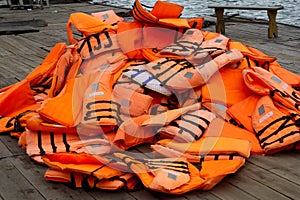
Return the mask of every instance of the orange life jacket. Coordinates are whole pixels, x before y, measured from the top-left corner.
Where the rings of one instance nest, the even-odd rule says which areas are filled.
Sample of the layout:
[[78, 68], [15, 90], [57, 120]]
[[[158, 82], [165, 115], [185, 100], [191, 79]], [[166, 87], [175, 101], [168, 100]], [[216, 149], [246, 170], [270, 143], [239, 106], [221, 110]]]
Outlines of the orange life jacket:
[[208, 80], [207, 84], [202, 87], [202, 102], [213, 102], [220, 103], [229, 107], [253, 94], [253, 92], [245, 85], [243, 77], [242, 70], [230, 68], [231, 67], [224, 67], [216, 73]]
[[121, 102], [116, 102], [112, 100], [113, 89], [113, 85], [116, 81], [114, 76], [120, 73], [121, 75], [123, 69], [127, 66], [122, 64], [115, 66], [111, 66], [97, 73], [93, 74], [89, 74], [89, 79], [88, 83], [85, 87], [85, 93], [83, 99], [83, 103], [82, 118], [81, 123], [86, 124], [84, 123], [89, 123], [103, 125], [116, 125], [122, 121], [119, 116], [120, 112]]
[[45, 173], [44, 178], [48, 181], [67, 183], [70, 187], [75, 188], [82, 188], [87, 191], [89, 191], [92, 189], [96, 189], [94, 188], [105, 190], [121, 190], [130, 191], [135, 190], [138, 185], [139, 181], [140, 182], [136, 175], [132, 173], [126, 173], [122, 175], [118, 176], [110, 177], [112, 178], [104, 179], [104, 178], [100, 180], [97, 178], [91, 175], [87, 175], [82, 173], [74, 172], [63, 171], [55, 169], [49, 168]]
[[[35, 95], [45, 91], [39, 91], [37, 87], [42, 86], [40, 87], [46, 88], [51, 85], [51, 77], [57, 63], [59, 59], [63, 54], [66, 47], [65, 43], [59, 43], [54, 46], [46, 57], [41, 64], [35, 68], [32, 72], [27, 75], [25, 79], [20, 82], [16, 83], [9, 87], [3, 89], [0, 95], [0, 106], [1, 108], [0, 112], [0, 116], [7, 116], [14, 117], [19, 114], [27, 110], [31, 106], [35, 107], [35, 104], [40, 103], [38, 99], [35, 98]], [[11, 106], [12, 98], [14, 101], [14, 106]], [[35, 87], [37, 91], [34, 91]], [[39, 107], [37, 105], [36, 109]]]
[[54, 72], [56, 65], [59, 59], [65, 52], [66, 48], [66, 44], [64, 43], [56, 43], [51, 50], [40, 65], [35, 68], [31, 73], [27, 75], [26, 79], [31, 82], [32, 87], [33, 86], [44, 85], [45, 82], [47, 82]]
[[144, 65], [138, 65], [133, 68], [131, 68], [128, 70], [124, 71], [123, 75], [131, 79], [139, 84], [143, 87], [145, 87], [159, 93], [170, 96], [172, 92], [165, 87], [161, 86], [161, 82], [155, 78], [156, 77], [144, 68]]
[[[151, 147], [155, 152], [168, 157], [175, 159], [185, 158], [196, 165], [199, 170], [199, 176], [206, 181], [202, 185], [201, 183], [200, 189], [205, 190], [211, 189], [218, 183], [228, 174], [236, 172], [239, 168], [243, 166], [245, 162], [245, 156], [249, 156], [249, 142], [245, 140], [236, 140], [238, 145], [241, 141], [245, 146], [236, 147], [230, 146], [235, 142], [233, 138], [228, 138], [233, 143], [231, 143], [224, 138], [219, 138], [209, 137], [197, 140], [197, 146], [195, 142], [191, 143], [175, 143], [170, 140], [164, 140], [158, 141], [158, 143], [154, 145], [151, 145]], [[218, 139], [224, 146], [228, 146], [232, 150], [234, 149], [242, 154], [236, 153], [230, 153], [224, 148], [220, 149], [217, 141]], [[244, 148], [243, 153], [239, 149], [240, 147]], [[198, 141], [202, 140], [201, 144]]]
[[82, 61], [78, 53], [77, 53], [75, 48], [69, 47], [66, 51], [59, 59], [54, 72], [51, 87], [48, 93], [48, 97], [52, 97], [57, 96], [64, 86], [67, 80], [74, 78], [77, 74]]
[[125, 115], [134, 117], [143, 115], [144, 114], [148, 114], [153, 99], [151, 96], [140, 93], [122, 86], [115, 86], [113, 90], [112, 99], [112, 101], [116, 102], [120, 102], [120, 113], [124, 114]]
[[143, 31], [142, 24], [138, 22], [129, 22], [125, 21], [127, 22], [120, 22], [118, 23], [117, 34], [117, 38], [119, 45], [122, 50], [123, 53], [130, 59], [142, 59], [144, 58], [142, 54], [143, 42]]
[[241, 61], [237, 67], [240, 69], [246, 69], [251, 67], [256, 66], [264, 68], [268, 70], [269, 67], [271, 63], [272, 63], [277, 59], [274, 57], [269, 56], [254, 48], [243, 44], [241, 42], [231, 41], [228, 45], [229, 49], [236, 49], [240, 50], [243, 55], [244, 55], [244, 59]]
[[[136, 0], [134, 3], [132, 11], [132, 17], [137, 21], [138, 21], [143, 24], [159, 24], [165, 26], [181, 28], [190, 28], [190, 26], [187, 20], [186, 19], [178, 18], [180, 15], [183, 8], [183, 7], [180, 6], [172, 3], [160, 2], [156, 3], [153, 8], [151, 12], [150, 12], [143, 8], [142, 4], [141, 4], [140, 0]], [[161, 10], [164, 10], [161, 12], [166, 12], [166, 6], [168, 10], [169, 11], [165, 14], [160, 14]], [[158, 17], [154, 16], [155, 13]], [[165, 17], [168, 16], [167, 18]]]
[[147, 60], [149, 61], [153, 61], [159, 58], [158, 52], [161, 50], [167, 46], [177, 41], [177, 39], [183, 34], [181, 33], [185, 30], [167, 27], [166, 27], [154, 24], [145, 24], [143, 28], [142, 53], [143, 57]]
[[177, 119], [173, 121], [166, 126], [159, 129], [158, 132], [159, 134], [164, 136], [165, 137], [172, 138], [177, 141], [188, 142], [192, 142], [201, 138], [212, 120], [216, 117], [214, 114], [209, 111], [201, 109], [200, 110], [196, 110], [194, 111], [188, 112], [182, 115]]
[[248, 70], [243, 70], [244, 81], [249, 88], [256, 93], [262, 95], [269, 95], [275, 100], [290, 109], [299, 114], [300, 114], [300, 92], [299, 92], [294, 89], [289, 85], [283, 81], [278, 77], [270, 72], [262, 68], [258, 67], [252, 67], [254, 71]]
[[293, 87], [300, 87], [300, 78], [299, 74], [294, 73], [280, 66], [277, 62], [274, 62], [270, 64], [269, 71], [276, 75], [277, 76], [282, 80]]
[[105, 11], [104, 11], [93, 13], [90, 14], [94, 17], [95, 17], [101, 21], [113, 26], [118, 24], [118, 22], [120, 22], [124, 21], [124, 19], [116, 14], [113, 10], [107, 10]]
[[204, 139], [206, 137], [225, 137], [239, 139], [246, 140], [250, 141], [251, 147], [251, 154], [264, 154], [264, 152], [254, 132], [251, 132], [231, 124], [219, 118], [214, 118], [211, 122], [203, 135]]
[[255, 110], [252, 116], [253, 127], [259, 140], [262, 147], [266, 153], [270, 154], [286, 148], [291, 148], [292, 145], [300, 140], [300, 133], [299, 122], [298, 124], [299, 119], [296, 114], [286, 115], [278, 110], [274, 105], [272, 99], [268, 96], [263, 96], [257, 103]]
[[222, 54], [218, 56], [212, 60], [204, 64], [199, 66], [195, 66], [186, 60], [185, 59], [181, 60], [177, 60], [166, 58], [162, 58], [149, 63], [149, 64], [145, 65], [146, 69], [153, 74], [157, 79], [161, 81], [162, 85], [176, 90], [180, 90], [192, 88], [200, 86], [206, 83], [214, 73], [224, 66], [238, 62], [242, 58], [242, 54], [237, 50], [233, 50]]
[[[83, 84], [85, 77], [78, 78], [74, 78], [67, 81], [60, 93], [56, 97], [50, 98], [43, 102], [43, 104], [39, 110], [39, 114], [44, 120], [63, 125], [68, 127], [72, 127], [76, 126], [79, 122], [81, 117], [82, 101], [84, 90]], [[75, 101], [73, 100], [78, 99]]]
[[101, 21], [95, 17], [92, 16], [84, 13], [78, 12], [76, 13], [72, 13], [69, 18], [66, 26], [66, 30], [68, 38], [70, 44], [74, 44], [78, 42], [80, 40], [75, 38], [74, 38], [73, 34], [72, 25], [81, 33], [86, 37], [91, 35], [94, 34], [102, 32], [104, 30], [110, 30], [115, 28], [106, 23]]
[[173, 57], [177, 58], [177, 57], [181, 58], [189, 56], [198, 49], [203, 40], [203, 36], [201, 31], [198, 29], [189, 29], [185, 31], [185, 32], [176, 42], [167, 46], [159, 52], [159, 56], [162, 57]]
[[[103, 65], [110, 63], [114, 63], [122, 59], [122, 57], [123, 53], [122, 53], [117, 39], [117, 35], [115, 31], [110, 31], [104, 30], [104, 31], [89, 35], [87, 37], [80, 41], [76, 44], [77, 50], [83, 60], [92, 59], [96, 59], [98, 63], [99, 62], [97, 66], [100, 68]], [[90, 68], [95, 68], [95, 66], [86, 66], [85, 68], [92, 67]], [[103, 60], [104, 58], [104, 61], [100, 61]]]
[[204, 32], [202, 32], [204, 39], [200, 46], [193, 54], [186, 58], [187, 60], [195, 65], [201, 65], [207, 62], [208, 62], [217, 56], [227, 51], [228, 50], [227, 45], [230, 39], [221, 34], [216, 35], [216, 36], [211, 38], [206, 36]]
[[142, 116], [135, 117], [131, 117], [124, 119], [124, 121], [119, 127], [117, 131], [113, 140], [113, 144], [118, 148], [125, 149], [125, 150], [137, 145], [144, 143], [153, 143], [155, 134], [152, 126], [142, 126], [142, 122], [143, 123], [151, 117], [148, 115], [140, 115]]
[[[250, 156], [250, 151], [251, 145], [249, 141], [244, 139], [240, 139], [224, 137], [207, 136], [195, 141], [182, 143], [183, 142], [177, 142], [171, 139], [166, 139], [160, 140], [155, 144], [150, 147], [154, 148], [157, 144], [179, 152], [197, 156], [215, 154], [223, 154], [228, 155], [227, 157], [228, 159], [230, 154], [235, 154], [247, 158]], [[164, 151], [156, 152], [167, 156]]]
[[182, 194], [200, 188], [204, 181], [199, 175], [199, 171], [195, 166], [188, 162], [183, 159], [174, 158], [168, 159], [170, 158], [155, 159], [137, 160], [131, 157], [124, 154], [118, 153], [113, 154], [123, 160], [130, 168], [140, 179], [145, 187], [156, 191], [173, 194]]
[[142, 126], [149, 126], [147, 125], [156, 126], [164, 126], [170, 123], [182, 115], [190, 111], [198, 110], [201, 108], [201, 104], [199, 103], [195, 103], [195, 104], [184, 107], [178, 108], [179, 109], [168, 110], [159, 114], [155, 115], [150, 115], [150, 118], [146, 120], [142, 123]]
[[96, 152], [100, 154], [101, 153], [109, 153], [111, 149], [110, 144], [107, 140], [100, 137], [87, 137], [84, 135], [78, 133], [74, 127], [68, 127], [61, 125], [48, 123], [39, 118], [39, 116], [34, 116], [27, 120], [26, 135], [26, 144], [21, 145], [26, 146], [26, 150], [27, 154], [35, 160], [39, 162], [41, 161], [40, 159], [43, 155], [56, 153], [61, 152], [81, 152], [92, 153]]
[[109, 179], [115, 177], [119, 177], [126, 174], [128, 171], [128, 167], [121, 162], [116, 161], [113, 159], [107, 158], [103, 156], [83, 153], [57, 153], [55, 154], [51, 154], [43, 156], [43, 160], [45, 164], [54, 169], [61, 171], [75, 172], [95, 177], [100, 181]]
[[227, 113], [236, 121], [238, 125], [254, 133], [254, 131], [252, 123], [252, 115], [254, 111], [258, 101], [260, 98], [260, 96], [255, 94], [252, 95], [234, 104], [227, 109]]
[[233, 118], [228, 115], [227, 112], [228, 108], [224, 105], [220, 103], [214, 102], [203, 102], [201, 103], [202, 107], [203, 107], [215, 114], [216, 116], [222, 119], [227, 122], [232, 122]]

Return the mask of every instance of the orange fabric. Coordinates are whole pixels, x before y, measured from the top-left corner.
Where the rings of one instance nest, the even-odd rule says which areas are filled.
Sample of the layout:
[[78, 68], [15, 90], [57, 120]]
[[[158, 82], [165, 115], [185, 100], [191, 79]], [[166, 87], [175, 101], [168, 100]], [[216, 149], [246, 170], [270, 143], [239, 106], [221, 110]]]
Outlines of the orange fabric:
[[160, 135], [164, 135], [166, 137], [171, 138], [177, 141], [186, 142], [192, 142], [201, 138], [212, 120], [216, 117], [214, 114], [209, 111], [201, 109], [200, 110], [196, 110], [194, 111], [188, 112], [182, 115], [177, 119], [173, 121], [169, 124], [159, 129], [158, 132]]
[[119, 43], [118, 45], [117, 35], [115, 31], [108, 31], [106, 30], [101, 32], [93, 34], [90, 35], [85, 38], [77, 43], [77, 50], [80, 55], [82, 59], [86, 59], [93, 58], [93, 57], [107, 52], [116, 51], [120, 50]]
[[135, 117], [140, 116], [144, 114], [148, 114], [149, 113], [149, 109], [153, 99], [151, 96], [147, 95], [137, 92], [134, 90], [128, 89], [122, 86], [115, 86], [113, 90], [112, 99], [112, 100], [116, 102], [120, 102], [120, 112], [125, 115]]
[[296, 115], [291, 115], [287, 116], [276, 108], [273, 103], [272, 99], [268, 96], [263, 96], [257, 103], [255, 110], [252, 116], [253, 123], [253, 127], [260, 142], [265, 152], [269, 154], [276, 152], [285, 148], [289, 149], [292, 145], [300, 140], [300, 134], [299, 126], [293, 121], [296, 119]]
[[93, 137], [86, 137], [75, 132], [70, 132], [66, 133], [62, 132], [39, 131], [32, 130], [26, 129], [26, 153], [32, 158], [37, 160], [44, 155], [62, 152], [75, 152], [82, 153], [80, 152], [91, 153], [97, 153], [99, 154], [108, 153], [112, 150], [110, 144], [106, 139], [102, 139]]
[[[164, 26], [180, 28], [190, 28], [190, 24], [189, 26], [187, 19], [177, 18], [173, 16], [178, 16], [181, 12], [181, 6], [175, 4], [163, 2], [159, 2], [155, 5], [153, 9], [153, 13], [148, 11], [144, 9], [140, 1], [141, 0], [136, 0], [133, 7], [132, 12], [132, 14], [133, 18], [141, 23], [146, 24], [148, 23], [153, 24], [159, 24]], [[164, 8], [164, 7], [168, 6], [168, 11], [166, 12]], [[162, 14], [160, 13], [163, 8], [163, 13], [167, 14]], [[154, 14], [158, 15], [160, 17], [156, 17]]]
[[199, 47], [203, 40], [203, 36], [201, 31], [198, 29], [187, 29], [185, 33], [174, 43], [167, 46], [159, 52], [159, 56], [162, 57], [173, 57], [177, 58], [177, 57], [181, 58], [186, 57], [190, 55], [199, 48]]
[[102, 125], [106, 125], [110, 126], [112, 125], [116, 125], [122, 121], [119, 116], [120, 112], [120, 102], [112, 101], [113, 85], [119, 77], [119, 76], [126, 67], [127, 66], [123, 64], [119, 65], [111, 65], [103, 70], [97, 72], [93, 74], [89, 74], [86, 76], [88, 80], [83, 87], [85, 88], [83, 99], [83, 106], [81, 123], [86, 124]]
[[188, 20], [188, 24], [189, 24], [191, 28], [195, 28], [201, 30], [204, 23], [204, 17], [198, 17], [194, 18], [189, 18]]
[[229, 67], [224, 67], [212, 76], [210, 80], [208, 80], [207, 84], [202, 87], [202, 102], [215, 102], [223, 104], [229, 106], [233, 105], [241, 101], [254, 93], [245, 85], [242, 73], [242, 70], [237, 69], [233, 69]]
[[127, 118], [120, 126], [118, 129], [113, 141], [113, 144], [122, 149], [127, 149], [134, 146], [144, 143], [152, 143], [154, 139], [155, 134], [151, 126], [141, 126], [142, 123], [149, 119], [150, 115], [141, 115], [143, 116]]
[[106, 29], [106, 30], [113, 29], [113, 27], [106, 23], [101, 21], [95, 17], [92, 16], [84, 13], [79, 12], [77, 13], [72, 13], [70, 16], [66, 26], [66, 30], [68, 38], [70, 44], [74, 44], [78, 42], [79, 40], [75, 39], [73, 35], [72, 25], [80, 32], [86, 37], [92, 34], [98, 33]]
[[[197, 189], [201, 188], [204, 181], [199, 175], [198, 169], [192, 164], [181, 159], [173, 159], [174, 162], [179, 161], [184, 162], [188, 170], [190, 179], [187, 183], [187, 176], [185, 179], [177, 181], [177, 177], [184, 174], [183, 172], [179, 172], [171, 169], [166, 168], [163, 166], [159, 167], [156, 171], [149, 170], [149, 168], [145, 165], [153, 160], [147, 159], [145, 164], [136, 160], [135, 159], [124, 154], [119, 153], [115, 153], [114, 156], [121, 158], [124, 162], [128, 163], [131, 169], [140, 179], [146, 188], [161, 192], [173, 194], [181, 194]], [[172, 160], [165, 159], [160, 159], [163, 163], [165, 160], [171, 162], [172, 164]], [[170, 172], [166, 174], [164, 172]], [[163, 179], [165, 181], [160, 181]]]
[[220, 118], [228, 122], [233, 119], [227, 114], [227, 112], [228, 108], [224, 105], [219, 103], [213, 102], [203, 102], [201, 103], [202, 107], [203, 107], [207, 109], [213, 113]]
[[157, 51], [153, 53], [155, 54], [159, 52], [158, 51], [164, 48], [175, 41], [182, 35], [182, 31], [175, 29], [162, 26], [160, 26], [153, 24], [148, 24], [143, 27], [143, 45], [142, 47], [146, 49], [149, 48], [153, 49], [153, 48]]
[[254, 132], [251, 132], [241, 128], [235, 126], [218, 118], [212, 120], [205, 132], [203, 136], [204, 137], [224, 137], [240, 139], [246, 140], [250, 141], [251, 145], [251, 154], [264, 154], [264, 152]]
[[[69, 171], [74, 172], [81, 173], [89, 175], [92, 174], [92, 175], [100, 180], [103, 179], [108, 179], [115, 176], [120, 176], [126, 173], [123, 173], [125, 172], [119, 170], [114, 167], [110, 167], [106, 165], [102, 162], [103, 158], [100, 157], [102, 156], [96, 156], [93, 158], [91, 158], [95, 161], [90, 162], [91, 157], [95, 156], [87, 154], [81, 153], [83, 154], [77, 154], [69, 153], [58, 153], [56, 154], [51, 154], [43, 156], [43, 160], [45, 164], [54, 169], [65, 171]], [[77, 158], [79, 159], [81, 158], [86, 160], [86, 162], [78, 162]], [[105, 162], [108, 159], [104, 159]]]
[[143, 31], [142, 26], [143, 25], [138, 22], [119, 22], [118, 24], [117, 33], [117, 37], [119, 45], [125, 55], [130, 59], [143, 59], [143, 56], [141, 51], [143, 47]]
[[150, 117], [150, 118], [146, 120], [142, 123], [142, 126], [152, 125], [155, 126], [163, 126], [168, 124], [172, 121], [176, 119], [185, 113], [191, 111], [197, 110], [202, 106], [198, 103], [195, 103], [195, 104], [177, 109], [169, 110], [160, 114], [152, 116], [151, 114]]
[[59, 59], [54, 72], [51, 87], [48, 93], [48, 97], [52, 97], [57, 96], [64, 86], [67, 80], [73, 78], [77, 75], [81, 62], [81, 60], [78, 54], [73, 48], [69, 48]]
[[294, 87], [300, 87], [300, 75], [292, 72], [280, 66], [277, 62], [274, 62], [270, 64], [270, 66], [269, 71], [276, 75], [277, 76], [282, 80], [288, 84]]
[[252, 124], [252, 115], [255, 109], [257, 103], [260, 98], [260, 96], [254, 94], [234, 104], [227, 109], [227, 113], [240, 125], [241, 125], [246, 129], [252, 132], [254, 132], [254, 130]]
[[[60, 94], [53, 98], [50, 98], [45, 101], [44, 102], [39, 112], [42, 118], [48, 121], [54, 122], [70, 127], [77, 125], [80, 119], [82, 103], [81, 102], [84, 90], [81, 79], [76, 78], [68, 80], [65, 85]], [[74, 100], [77, 99], [77, 101]]]
[[203, 190], [209, 190], [211, 189], [224, 178], [227, 174], [231, 174], [234, 173], [245, 164], [245, 160], [213, 160], [209, 161], [206, 161], [202, 162], [202, 167], [200, 172], [200, 176], [207, 180], [206, 181], [203, 185]]
[[15, 84], [10, 88], [4, 92], [0, 94], [0, 108], [1, 106], [0, 112], [0, 116], [10, 116], [12, 117], [24, 111], [28, 107], [36, 104], [36, 102], [34, 98], [33, 93], [30, 86], [30, 82], [28, 80], [24, 79], [24, 80]]
[[153, 7], [153, 9], [149, 12], [158, 18], [160, 19], [163, 18], [179, 18], [181, 14], [182, 10], [183, 12], [184, 7], [177, 4], [172, 3], [170, 2], [160, 1], [156, 1], [156, 2]]
[[229, 49], [239, 49], [245, 57], [244, 59], [238, 67], [239, 69], [243, 69], [251, 67], [256, 66], [262, 67], [268, 70], [270, 64], [276, 60], [276, 58], [274, 57], [269, 56], [256, 49], [252, 47], [248, 46], [245, 45], [240, 42], [230, 42], [229, 45]]
[[166, 139], [158, 141], [156, 144], [164, 146], [181, 152], [186, 153], [193, 155], [206, 154], [231, 154], [236, 153], [243, 157], [248, 158], [250, 155], [250, 150], [251, 146], [250, 142], [244, 139], [239, 139], [224, 137], [205, 137], [196, 141], [187, 143], [182, 143], [176, 142], [170, 139]]
[[289, 109], [293, 110], [299, 114], [300, 114], [300, 92], [295, 90], [289, 85], [283, 81], [278, 77], [270, 72], [262, 68], [258, 67], [253, 67], [251, 68], [255, 71], [247, 70], [243, 70], [244, 81], [249, 88], [256, 93], [262, 95], [271, 95], [274, 100], [280, 102]]
[[110, 25], [115, 25], [119, 22], [125, 21], [124, 20], [124, 19], [116, 14], [113, 10], [106, 10], [108, 11], [104, 11], [93, 13], [90, 14], [94, 17], [95, 17], [101, 21], [106, 23]]
[[37, 66], [31, 73], [27, 75], [26, 79], [30, 81], [32, 86], [39, 85], [39, 84], [44, 82], [48, 77], [52, 75], [55, 69], [56, 64], [61, 56], [64, 54], [66, 48], [66, 44], [64, 43], [57, 43], [51, 50], [41, 64], [42, 65]]

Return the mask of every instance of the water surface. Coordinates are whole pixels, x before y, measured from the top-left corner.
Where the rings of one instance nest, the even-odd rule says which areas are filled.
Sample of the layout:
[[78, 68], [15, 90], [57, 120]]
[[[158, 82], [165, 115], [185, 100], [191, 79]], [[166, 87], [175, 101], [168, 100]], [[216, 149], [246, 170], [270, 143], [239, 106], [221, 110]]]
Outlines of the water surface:
[[[183, 17], [191, 17], [213, 15], [215, 10], [208, 8], [208, 5], [214, 4], [231, 5], [238, 5], [261, 6], [275, 6], [280, 5], [284, 6], [284, 10], [279, 10], [277, 16], [277, 22], [291, 25], [300, 26], [300, 0], [258, 0], [254, 1], [244, 0], [229, 0], [225, 1], [217, 0], [165, 0], [171, 2], [184, 6]], [[268, 19], [266, 11], [236, 10], [225, 10], [225, 14], [230, 15], [234, 14], [238, 14], [242, 17], [245, 17], [257, 19]], [[134, 0], [129, 1], [127, 0], [94, 0], [99, 1], [107, 4], [111, 4], [128, 8], [132, 7]], [[149, 6], [153, 6], [156, 0], [141, 0], [142, 3]]]

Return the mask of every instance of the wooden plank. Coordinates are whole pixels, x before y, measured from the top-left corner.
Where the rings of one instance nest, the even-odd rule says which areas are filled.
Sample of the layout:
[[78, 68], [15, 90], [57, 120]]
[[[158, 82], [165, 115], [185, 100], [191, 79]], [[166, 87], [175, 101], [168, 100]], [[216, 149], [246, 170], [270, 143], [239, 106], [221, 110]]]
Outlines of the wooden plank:
[[278, 192], [262, 184], [258, 181], [250, 178], [244, 175], [244, 169], [249, 166], [246, 166], [233, 176], [227, 179], [228, 182], [234, 185], [238, 188], [248, 193], [253, 195], [257, 198], [262, 200], [277, 199], [287, 200], [291, 198], [289, 198]]
[[6, 134], [7, 135], [0, 135], [0, 140], [4, 145], [5, 143], [6, 148], [10, 151], [12, 155], [16, 156], [17, 155], [27, 155], [24, 149], [20, 148], [18, 145], [18, 140], [14, 138], [13, 139], [10, 135]]
[[254, 155], [249, 159], [248, 160], [249, 162], [262, 168], [288, 180], [296, 184], [300, 185], [300, 172], [297, 167], [294, 166], [300, 166], [300, 161], [289, 158], [287, 158], [284, 156], [277, 156], [283, 153], [278, 153], [278, 154], [271, 156], [260, 156]]
[[72, 190], [67, 186], [63, 184], [47, 181], [44, 178], [44, 174], [47, 168], [48, 167], [44, 166], [34, 163], [27, 155], [22, 155], [24, 156], [18, 156], [10, 159], [12, 164], [16, 167], [23, 176], [32, 184], [35, 189], [39, 191], [40, 194], [47, 199], [58, 199], [56, 198], [69, 200], [73, 199], [76, 200], [85, 199], [90, 200], [94, 199], [88, 193], [81, 189]]
[[7, 27], [0, 27], [0, 35], [4, 35], [17, 34], [21, 34], [31, 32], [38, 32], [39, 30], [39, 29], [31, 27], [32, 26], [11, 26]]
[[94, 190], [88, 193], [94, 198], [97, 199], [105, 199], [122, 200], [135, 200], [135, 198], [129, 194], [125, 192], [115, 191], [108, 191], [98, 190]]
[[253, 195], [248, 193], [235, 186], [230, 183], [226, 182], [227, 178], [224, 179], [226, 180], [224, 180], [216, 186], [215, 187], [215, 188], [210, 192], [219, 198], [223, 200], [241, 199], [246, 200], [251, 200], [258, 199]]
[[27, 200], [34, 199], [45, 199], [26, 179], [15, 167], [10, 161], [8, 158], [6, 159], [1, 159], [0, 162], [0, 178], [1, 176], [0, 183], [0, 192], [3, 199], [22, 199], [24, 200], [29, 199]]
[[137, 191], [133, 191], [128, 193], [131, 195], [136, 199], [143, 199], [156, 200], [161, 199], [156, 196], [154, 196], [152, 191], [147, 190], [143, 188], [142, 188]]
[[196, 190], [191, 192], [190, 192], [184, 195], [188, 200], [197, 200], [201, 199], [212, 200], [219, 200], [223, 198], [220, 198], [209, 191], [206, 191]]
[[243, 170], [243, 175], [247, 176], [274, 190], [292, 199], [297, 199], [300, 195], [300, 185], [295, 184], [286, 179], [279, 176], [255, 165], [251, 163], [246, 163], [247, 167]]
[[[13, 155], [6, 146], [3, 142], [4, 141], [0, 140], [0, 150], [1, 148], [0, 155], [0, 161], [2, 159]], [[1, 138], [1, 134], [0, 136]]]

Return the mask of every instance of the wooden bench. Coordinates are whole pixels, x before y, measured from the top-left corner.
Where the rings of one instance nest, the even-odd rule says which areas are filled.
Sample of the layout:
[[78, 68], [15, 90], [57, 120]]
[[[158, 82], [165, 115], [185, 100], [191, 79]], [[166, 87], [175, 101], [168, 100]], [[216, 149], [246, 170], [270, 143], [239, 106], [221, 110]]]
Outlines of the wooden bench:
[[208, 8], [214, 8], [217, 19], [216, 28], [216, 32], [218, 32], [224, 34], [225, 34], [225, 26], [223, 14], [224, 13], [224, 9], [229, 9], [248, 10], [267, 10], [267, 12], [269, 20], [268, 37], [271, 38], [274, 36], [274, 37], [278, 37], [278, 30], [276, 22], [276, 19], [277, 11], [282, 9], [285, 7], [281, 6], [270, 6], [272, 7], [264, 6], [239, 6], [221, 5], [209, 5]]

